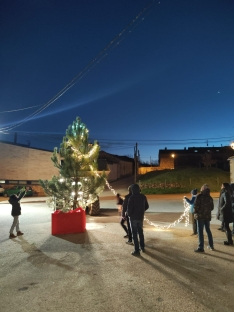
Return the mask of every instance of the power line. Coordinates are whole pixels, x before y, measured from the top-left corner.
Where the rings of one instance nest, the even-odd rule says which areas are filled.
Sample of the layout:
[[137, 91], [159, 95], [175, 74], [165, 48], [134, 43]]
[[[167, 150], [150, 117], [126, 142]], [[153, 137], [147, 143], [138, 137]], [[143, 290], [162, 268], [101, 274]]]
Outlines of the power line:
[[[148, 9], [155, 1], [156, 0], [152, 0], [127, 26], [112, 40], [108, 43], [106, 47], [102, 50], [97, 55], [86, 67], [82, 69], [80, 73], [76, 76], [61, 90], [50, 100], [39, 108], [39, 109], [21, 121], [10, 126], [5, 126], [7, 127], [0, 128], [0, 132], [9, 131], [17, 127], [18, 127], [27, 122], [39, 114], [44, 110], [47, 108], [57, 100], [72, 87], [81, 79], [95, 66], [105, 57], [104, 53], [106, 53], [115, 42], [120, 43], [120, 41], [118, 41], [124, 33], [127, 34], [126, 31], [130, 28], [139, 20], [140, 22], [139, 17], [145, 13]], [[141, 21], [144, 20], [143, 18]]]

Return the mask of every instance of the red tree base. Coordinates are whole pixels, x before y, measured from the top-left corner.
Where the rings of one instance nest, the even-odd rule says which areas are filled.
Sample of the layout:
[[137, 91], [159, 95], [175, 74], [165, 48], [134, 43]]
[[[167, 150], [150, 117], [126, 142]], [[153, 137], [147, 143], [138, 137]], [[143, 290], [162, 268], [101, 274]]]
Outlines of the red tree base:
[[55, 211], [52, 215], [52, 235], [80, 233], [85, 232], [86, 226], [86, 215], [85, 211], [81, 208], [77, 208], [77, 209], [65, 213], [59, 210]]

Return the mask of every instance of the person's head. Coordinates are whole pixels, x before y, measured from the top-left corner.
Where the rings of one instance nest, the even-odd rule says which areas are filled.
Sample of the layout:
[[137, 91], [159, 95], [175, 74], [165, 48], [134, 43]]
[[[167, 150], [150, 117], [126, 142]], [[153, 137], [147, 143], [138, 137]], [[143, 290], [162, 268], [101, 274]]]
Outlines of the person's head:
[[116, 197], [120, 197], [120, 194], [118, 193], [117, 192]]
[[13, 201], [18, 199], [18, 196], [16, 194], [12, 194], [11, 196], [10, 194], [10, 198], [9, 196], [10, 200], [14, 200]]
[[204, 184], [203, 186], [202, 184], [201, 191], [201, 192], [207, 189], [209, 189], [209, 185], [208, 184]]
[[231, 196], [233, 193], [233, 191], [229, 183], [222, 183], [221, 188], [221, 189], [225, 189]]
[[191, 192], [191, 195], [197, 195], [197, 189], [193, 189]]
[[132, 194], [140, 193], [140, 188], [138, 184], [133, 184], [132, 186], [131, 184], [131, 188]]

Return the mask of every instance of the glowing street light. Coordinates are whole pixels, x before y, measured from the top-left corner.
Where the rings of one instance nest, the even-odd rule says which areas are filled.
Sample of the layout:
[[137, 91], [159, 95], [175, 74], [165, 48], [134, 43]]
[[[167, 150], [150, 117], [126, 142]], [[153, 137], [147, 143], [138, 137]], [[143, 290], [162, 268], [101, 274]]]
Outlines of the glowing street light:
[[234, 143], [233, 141], [230, 145], [233, 150], [234, 148]]

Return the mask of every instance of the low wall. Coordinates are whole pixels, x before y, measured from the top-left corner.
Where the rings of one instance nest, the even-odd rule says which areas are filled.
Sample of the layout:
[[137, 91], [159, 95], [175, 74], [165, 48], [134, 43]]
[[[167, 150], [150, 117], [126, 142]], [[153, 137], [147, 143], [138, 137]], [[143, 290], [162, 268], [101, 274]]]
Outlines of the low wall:
[[139, 167], [138, 170], [138, 174], [141, 175], [148, 173], [148, 172], [157, 171], [168, 169], [172, 169], [174, 168], [169, 168], [158, 166], [156, 167]]

